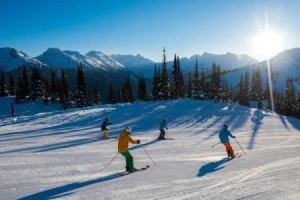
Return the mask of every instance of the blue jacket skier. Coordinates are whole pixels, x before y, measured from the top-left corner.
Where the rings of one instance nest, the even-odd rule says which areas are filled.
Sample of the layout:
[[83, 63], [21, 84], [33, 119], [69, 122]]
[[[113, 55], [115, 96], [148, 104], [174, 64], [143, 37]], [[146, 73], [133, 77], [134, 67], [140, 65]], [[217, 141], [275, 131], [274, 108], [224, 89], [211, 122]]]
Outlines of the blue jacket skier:
[[105, 118], [105, 119], [102, 124], [101, 127], [101, 129], [103, 133], [103, 138], [108, 139], [109, 137], [108, 136], [108, 132], [107, 125], [111, 124], [111, 123], [108, 118]]
[[226, 149], [228, 157], [235, 158], [235, 155], [233, 150], [229, 141], [229, 137], [234, 138], [236, 137], [232, 135], [230, 131], [228, 131], [228, 126], [226, 124], [222, 127], [224, 128], [219, 132], [219, 138], [221, 143], [223, 143]]
[[168, 129], [167, 125], [168, 119], [169, 118], [164, 118], [160, 124], [159, 129], [160, 130], [160, 134], [158, 138], [159, 139], [165, 139], [165, 129], [169, 130]]

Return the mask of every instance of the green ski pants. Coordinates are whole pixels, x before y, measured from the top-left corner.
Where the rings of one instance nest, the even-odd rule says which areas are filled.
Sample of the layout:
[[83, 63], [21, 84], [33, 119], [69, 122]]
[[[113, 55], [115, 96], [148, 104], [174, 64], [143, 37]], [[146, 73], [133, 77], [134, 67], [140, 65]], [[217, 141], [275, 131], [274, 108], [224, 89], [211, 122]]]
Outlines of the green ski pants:
[[134, 168], [134, 161], [132, 156], [129, 151], [125, 151], [127, 152], [122, 152], [121, 155], [125, 157], [126, 161], [126, 166], [129, 170], [133, 170]]

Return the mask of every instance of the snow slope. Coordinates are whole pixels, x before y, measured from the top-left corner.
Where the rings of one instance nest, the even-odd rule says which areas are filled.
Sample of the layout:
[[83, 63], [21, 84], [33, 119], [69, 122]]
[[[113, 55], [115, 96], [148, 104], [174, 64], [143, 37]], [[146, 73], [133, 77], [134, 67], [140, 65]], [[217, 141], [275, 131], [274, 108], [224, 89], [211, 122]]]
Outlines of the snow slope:
[[[1, 169], [0, 184], [1, 199], [101, 199], [106, 200], [129, 199], [213, 199], [300, 199], [300, 133], [300, 124], [298, 120], [267, 112], [240, 106], [232, 103], [220, 103], [216, 104], [209, 101], [196, 101], [184, 99], [172, 101], [150, 102], [140, 102], [133, 104], [101, 105], [89, 108], [60, 111], [54, 106], [45, 107], [37, 103], [22, 105], [15, 105], [17, 117], [10, 117], [10, 103], [12, 99], [8, 97], [0, 99], [1, 116], [0, 143], [0, 165]], [[136, 167], [151, 166], [148, 170], [119, 177], [118, 173], [124, 171], [125, 161], [123, 157], [117, 154], [117, 139], [99, 140], [100, 126], [104, 117], [109, 117], [112, 123], [109, 127], [110, 136], [117, 136], [124, 127], [132, 126], [132, 138], [141, 140], [141, 145], [131, 145], [130, 150], [135, 160]], [[239, 158], [229, 161], [225, 160], [226, 154], [224, 147], [220, 144], [211, 147], [219, 142], [217, 135], [224, 123], [229, 124], [229, 128], [238, 140], [231, 139], [234, 150], [243, 155]], [[166, 135], [176, 140], [157, 141], [159, 123], [163, 117], [169, 117], [169, 129]], [[246, 155], [242, 151], [237, 141], [245, 151]]]

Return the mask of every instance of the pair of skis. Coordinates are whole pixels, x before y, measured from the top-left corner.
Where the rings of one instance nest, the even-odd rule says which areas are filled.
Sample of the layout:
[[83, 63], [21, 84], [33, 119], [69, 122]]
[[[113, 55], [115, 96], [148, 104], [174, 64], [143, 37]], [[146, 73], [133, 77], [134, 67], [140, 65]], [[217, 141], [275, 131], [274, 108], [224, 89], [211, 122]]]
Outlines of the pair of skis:
[[157, 138], [157, 140], [176, 140], [173, 138]]
[[242, 156], [242, 154], [238, 153], [234, 155], [236, 156], [233, 158], [229, 157], [226, 159], [231, 160], [232, 160], [236, 158], [238, 158]]
[[96, 137], [97, 139], [102, 140], [114, 139], [118, 139], [118, 136], [113, 137], [105, 138], [101, 136]]
[[128, 175], [133, 173], [142, 171], [146, 170], [151, 166], [147, 165], [148, 166], [139, 168], [132, 172], [127, 171], [123, 172], [122, 171], [119, 175], [121, 176]]

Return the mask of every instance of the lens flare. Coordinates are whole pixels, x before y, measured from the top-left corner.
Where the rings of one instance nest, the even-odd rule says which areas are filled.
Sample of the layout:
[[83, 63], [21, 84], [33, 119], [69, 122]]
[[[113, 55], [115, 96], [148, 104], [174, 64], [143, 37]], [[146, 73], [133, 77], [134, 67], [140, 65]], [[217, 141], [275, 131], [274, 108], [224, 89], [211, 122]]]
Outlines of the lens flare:
[[279, 53], [282, 49], [282, 41], [283, 35], [273, 31], [267, 30], [269, 31], [262, 31], [258, 33], [254, 39], [254, 41], [255, 51], [259, 54], [265, 59], [268, 59], [274, 56]]

